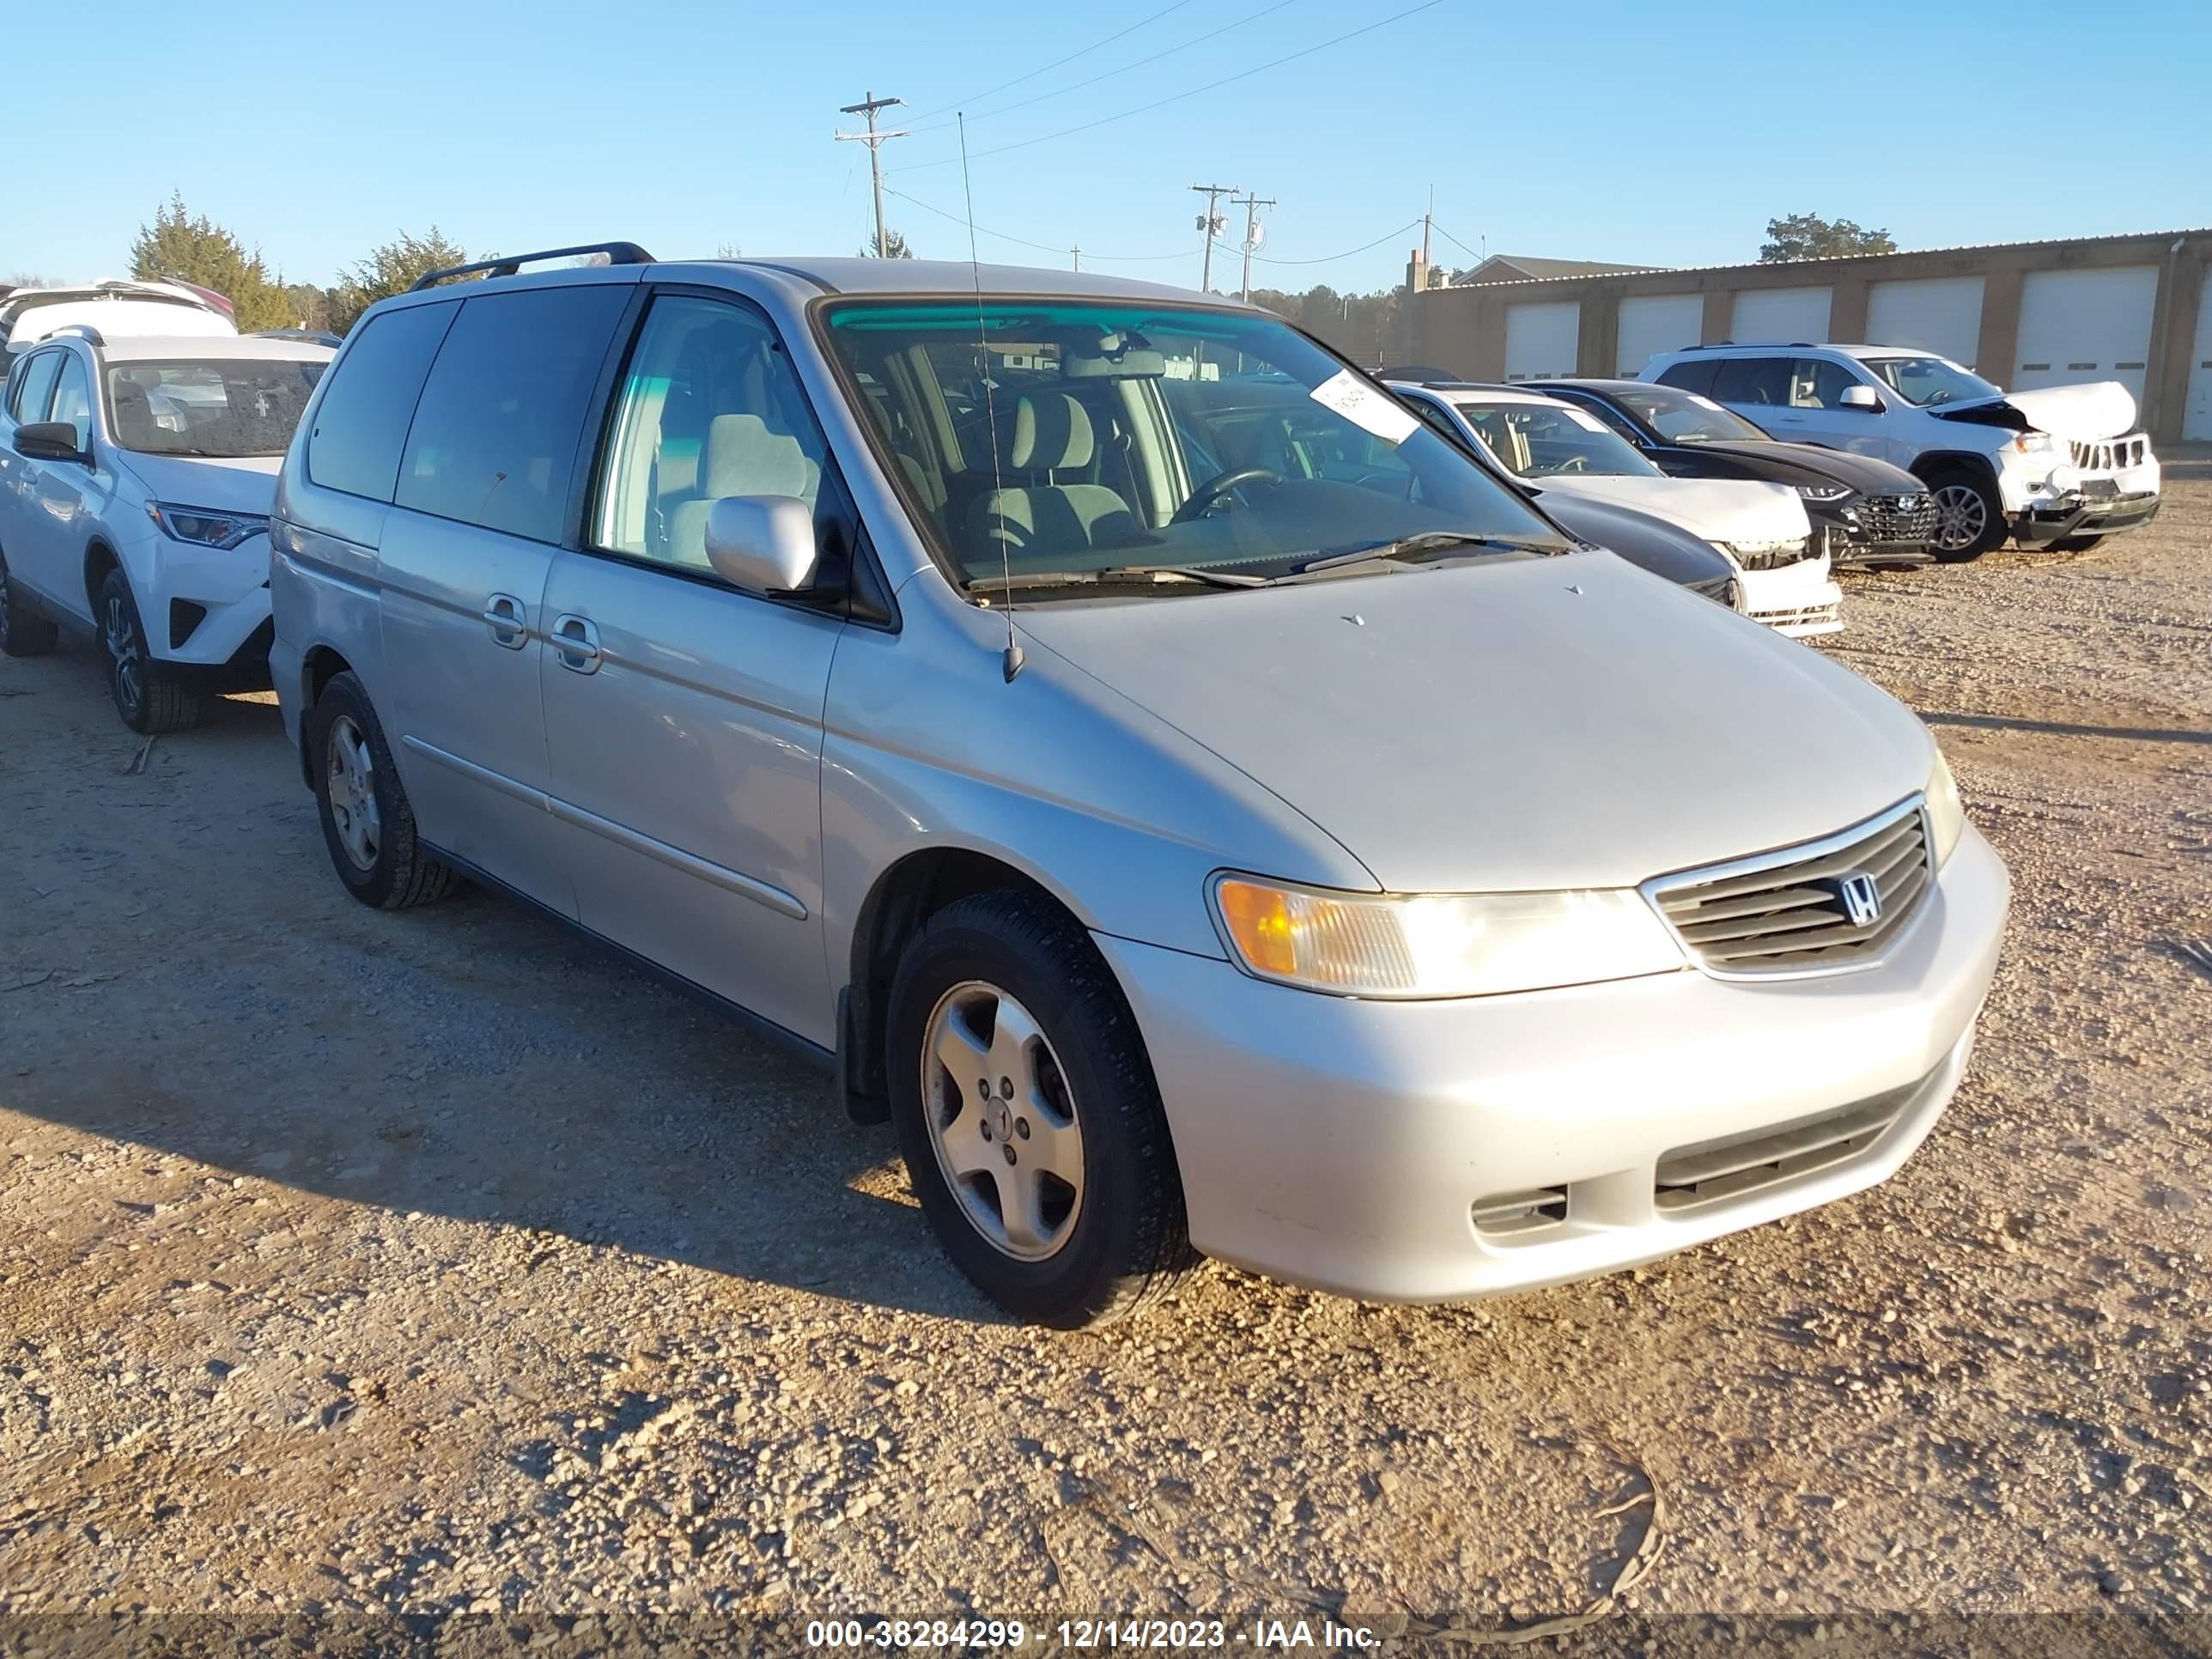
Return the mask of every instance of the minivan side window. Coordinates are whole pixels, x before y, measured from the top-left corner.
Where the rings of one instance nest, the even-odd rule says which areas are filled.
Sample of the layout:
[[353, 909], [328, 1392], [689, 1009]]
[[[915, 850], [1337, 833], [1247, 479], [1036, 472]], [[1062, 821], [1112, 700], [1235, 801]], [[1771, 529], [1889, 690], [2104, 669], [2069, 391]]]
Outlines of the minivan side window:
[[54, 395], [50, 420], [68, 422], [75, 430], [76, 447], [80, 453], [90, 449], [90, 380], [82, 362], [73, 355], [65, 352], [58, 354], [62, 365]]
[[622, 312], [634, 291], [629, 286], [600, 283], [514, 291], [468, 298], [437, 353], [408, 434], [394, 505], [545, 543], [561, 541], [578, 444], [592, 389]]
[[705, 549], [706, 520], [713, 502], [726, 496], [786, 495], [803, 499], [815, 512], [818, 538], [840, 509], [822, 490], [828, 448], [802, 388], [766, 321], [744, 307], [690, 295], [666, 295], [656, 298], [633, 351], [618, 396], [588, 542], [611, 551], [701, 571], [710, 568]]
[[1711, 358], [1698, 358], [1678, 362], [1667, 367], [1656, 378], [1656, 383], [1675, 387], [1701, 396], [1711, 396], [1719, 362]]
[[1790, 359], [1779, 357], [1748, 357], [1725, 360], [1719, 364], [1711, 396], [1723, 404], [1778, 406], [1789, 404]]
[[433, 359], [460, 307], [457, 301], [394, 309], [362, 322], [325, 390], [306, 450], [307, 473], [316, 485], [380, 501], [391, 502], [408, 428]]
[[30, 356], [23, 366], [15, 390], [15, 400], [11, 410], [15, 419], [22, 424], [34, 424], [46, 419], [50, 397], [64, 355], [60, 350], [50, 350]]

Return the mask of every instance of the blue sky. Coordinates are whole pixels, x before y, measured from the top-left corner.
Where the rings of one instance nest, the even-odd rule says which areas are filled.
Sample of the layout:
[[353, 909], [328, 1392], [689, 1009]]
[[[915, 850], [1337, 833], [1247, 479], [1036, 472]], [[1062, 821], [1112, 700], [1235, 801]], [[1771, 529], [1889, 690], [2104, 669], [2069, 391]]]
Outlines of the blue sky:
[[[295, 279], [326, 282], [374, 243], [431, 225], [487, 253], [621, 235], [674, 255], [854, 251], [867, 234], [869, 192], [864, 147], [831, 142], [863, 88], [905, 98], [914, 136], [887, 145], [890, 219], [924, 256], [965, 257], [961, 210], [954, 107], [967, 108], [977, 224], [1054, 249], [1082, 245], [1086, 266], [1194, 285], [1200, 260], [1194, 180], [1237, 184], [1274, 198], [1264, 252], [1255, 284], [1367, 289], [1397, 281], [1433, 185], [1436, 221], [1452, 237], [1491, 251], [1691, 265], [1753, 258], [1767, 217], [1802, 210], [1887, 227], [1905, 247], [2176, 228], [2212, 222], [2212, 3], [2151, 0], [2091, 9], [2039, 0], [1765, 0], [1765, 3], [1497, 3], [1491, 0], [1188, 0], [1073, 8], [1040, 0], [841, 0], [841, 3], [384, 3], [376, 8], [118, 0], [89, 38], [72, 6], [27, 7], [11, 21], [7, 125], [15, 147], [52, 163], [22, 170], [0, 221], [0, 269], [82, 278], [122, 271], [135, 230], [173, 188]], [[985, 258], [1055, 264], [1066, 258], [984, 235]], [[1474, 262], [1440, 234], [1438, 258]]]

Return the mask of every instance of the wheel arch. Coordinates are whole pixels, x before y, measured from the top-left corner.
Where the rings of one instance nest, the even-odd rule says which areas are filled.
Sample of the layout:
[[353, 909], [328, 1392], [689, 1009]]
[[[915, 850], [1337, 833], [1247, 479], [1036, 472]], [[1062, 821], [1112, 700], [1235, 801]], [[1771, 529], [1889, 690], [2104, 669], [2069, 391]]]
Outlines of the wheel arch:
[[1088, 927], [1074, 906], [1039, 877], [990, 852], [962, 845], [939, 845], [913, 850], [894, 861], [877, 877], [854, 917], [850, 939], [847, 986], [839, 1044], [845, 1055], [845, 1073], [851, 1093], [878, 1100], [884, 1094], [882, 1048], [892, 979], [905, 945], [931, 915], [955, 901], [977, 893], [1007, 889], [1033, 893], [1065, 912], [1078, 927]]
[[99, 616], [99, 592], [109, 570], [125, 568], [121, 557], [106, 535], [95, 534], [88, 542], [82, 566], [87, 614], [94, 618], [97, 627]]
[[301, 684], [303, 739], [297, 747], [303, 782], [312, 793], [314, 785], [312, 765], [304, 738], [304, 713], [319, 700], [326, 684], [338, 673], [354, 672], [351, 664], [338, 651], [325, 643], [312, 647], [302, 656]]
[[1994, 494], [1999, 494], [1998, 477], [1995, 465], [1988, 456], [1971, 451], [1936, 450], [1924, 453], [1915, 459], [1908, 470], [1924, 483], [1933, 483], [1938, 475], [1954, 470], [1963, 470], [1972, 473]]

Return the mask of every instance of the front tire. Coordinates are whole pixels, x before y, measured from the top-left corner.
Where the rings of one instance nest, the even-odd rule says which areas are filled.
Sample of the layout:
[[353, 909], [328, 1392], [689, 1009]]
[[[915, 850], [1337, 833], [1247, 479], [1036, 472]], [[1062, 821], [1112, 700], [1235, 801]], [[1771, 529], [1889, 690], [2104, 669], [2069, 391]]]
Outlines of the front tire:
[[1086, 933], [1042, 896], [1006, 890], [961, 899], [933, 915], [905, 948], [892, 985], [886, 1061], [893, 1121], [917, 1200], [946, 1255], [986, 1296], [1019, 1318], [1065, 1328], [1094, 1326], [1127, 1316], [1165, 1292], [1193, 1265], [1180, 1176], [1149, 1059], [1125, 997]]
[[459, 884], [457, 872], [429, 855], [418, 840], [410, 804], [373, 706], [356, 676], [349, 671], [332, 677], [304, 718], [303, 731], [321, 823], [333, 866], [349, 894], [370, 908], [396, 909], [437, 902]]
[[3, 554], [0, 556], [0, 653], [14, 658], [32, 658], [47, 655], [56, 647], [59, 630], [52, 619], [33, 609], [11, 583]]
[[126, 576], [119, 568], [108, 569], [98, 594], [100, 641], [106, 659], [109, 690], [119, 716], [129, 729], [149, 736], [197, 728], [204, 716], [204, 701], [199, 689], [185, 682], [173, 668], [152, 659], [148, 639]]
[[2002, 504], [1991, 482], [1964, 466], [1939, 470], [1927, 480], [1937, 510], [1936, 530], [1930, 547], [1940, 563], [1961, 563], [1973, 561], [2002, 544], [2008, 534]]

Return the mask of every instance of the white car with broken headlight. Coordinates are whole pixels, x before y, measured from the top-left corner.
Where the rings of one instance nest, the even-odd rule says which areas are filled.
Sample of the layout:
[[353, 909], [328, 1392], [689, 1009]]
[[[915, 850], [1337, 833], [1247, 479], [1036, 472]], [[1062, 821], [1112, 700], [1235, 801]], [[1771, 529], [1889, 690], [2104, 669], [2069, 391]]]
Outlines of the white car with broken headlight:
[[1480, 444], [1500, 466], [1534, 490], [1613, 503], [1669, 521], [1709, 542], [1735, 568], [1739, 605], [1746, 615], [1796, 638], [1840, 631], [1841, 598], [1823, 542], [1815, 538], [1802, 501], [1790, 486], [1758, 480], [1676, 477], [1668, 475], [1587, 410], [1534, 392], [1433, 380], [1419, 383], [1393, 380], [1389, 388], [1428, 419]]
[[1777, 438], [1863, 453], [1904, 467], [1927, 483], [1938, 510], [1934, 551], [1946, 563], [1970, 561], [2011, 539], [2021, 546], [2076, 550], [2149, 522], [2160, 507], [2161, 471], [2128, 389], [2111, 381], [2008, 392], [1954, 362], [1917, 349], [1869, 345], [1703, 345], [1652, 357], [1639, 377], [1707, 397], [1757, 422]]

